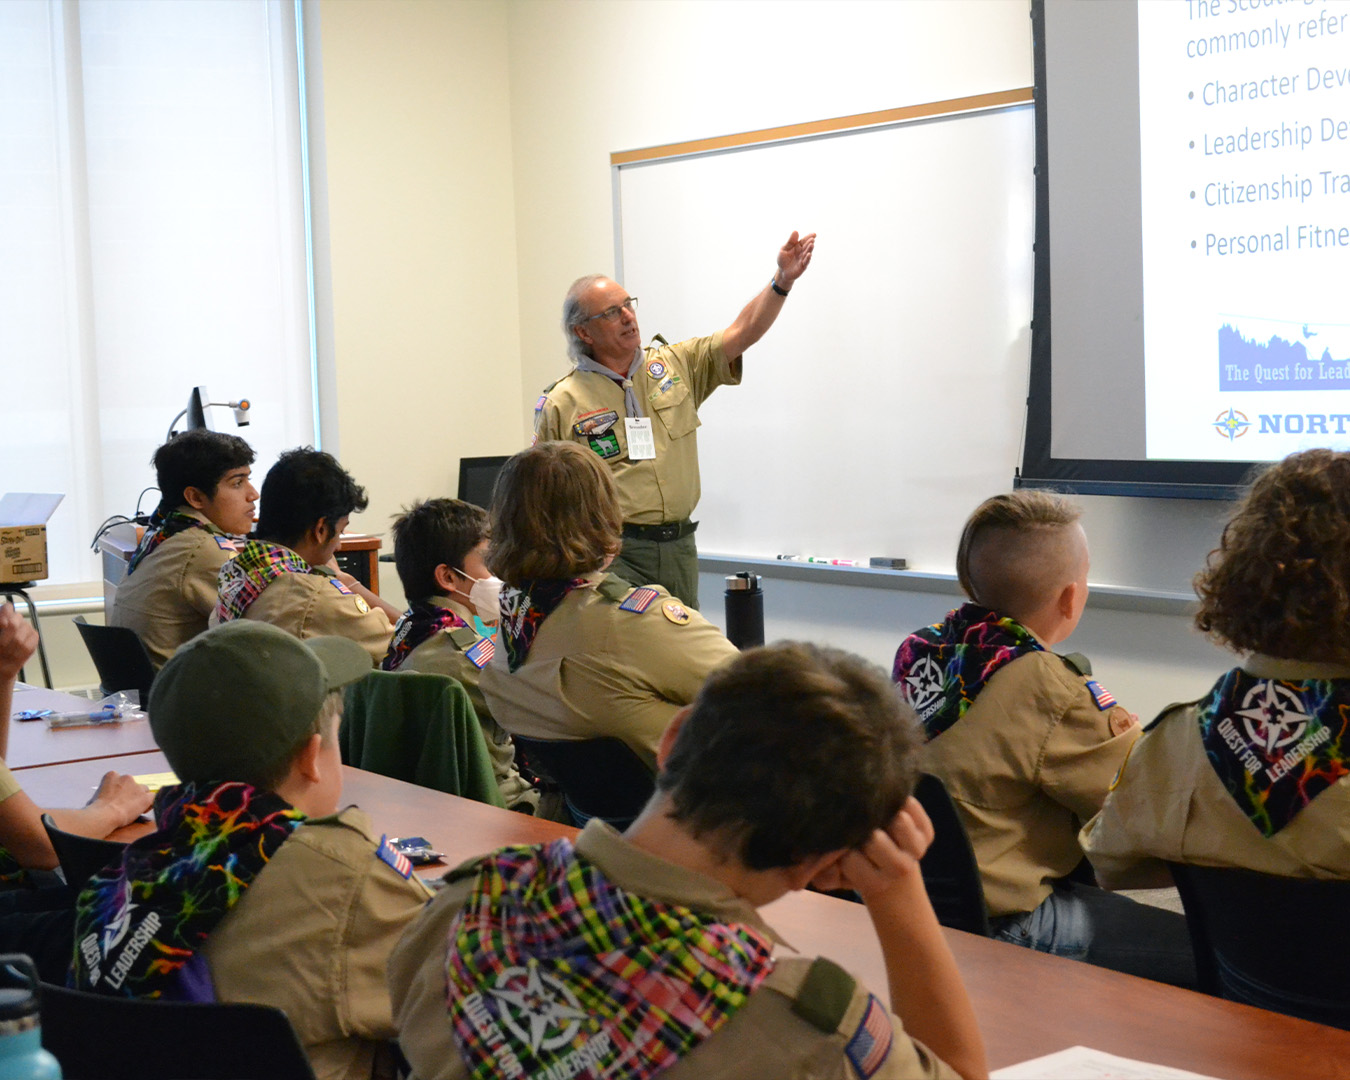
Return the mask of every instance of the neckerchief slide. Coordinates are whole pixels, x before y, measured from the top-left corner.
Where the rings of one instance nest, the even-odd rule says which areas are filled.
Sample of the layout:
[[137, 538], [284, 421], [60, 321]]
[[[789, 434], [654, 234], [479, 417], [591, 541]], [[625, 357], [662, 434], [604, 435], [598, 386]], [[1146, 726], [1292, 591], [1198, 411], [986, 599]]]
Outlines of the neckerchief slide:
[[593, 583], [584, 578], [569, 579], [543, 579], [529, 582], [522, 588], [507, 586], [502, 589], [500, 596], [501, 623], [500, 630], [508, 661], [508, 670], [513, 673], [525, 662], [542, 623], [574, 589], [589, 587]]
[[451, 609], [423, 601], [414, 601], [396, 623], [390, 646], [380, 665], [382, 671], [397, 671], [416, 648], [443, 630], [467, 627], [467, 623]]
[[1321, 793], [1350, 771], [1350, 679], [1275, 680], [1258, 678], [1237, 667], [1223, 675], [1198, 707], [1199, 730], [1209, 763], [1236, 804], [1267, 839], [1276, 834]]
[[684, 906], [645, 899], [615, 886], [566, 839], [541, 846], [507, 848], [482, 861], [471, 895], [449, 930], [447, 964], [448, 1007], [458, 1048], [475, 1080], [503, 1077], [647, 1078], [670, 1066], [732, 1017], [773, 968], [772, 945], [764, 935], [747, 925], [725, 923]]
[[289, 548], [259, 540], [249, 540], [241, 546], [237, 554], [220, 568], [219, 602], [216, 611], [220, 623], [243, 617], [251, 605], [273, 580], [287, 573], [309, 574], [315, 572], [308, 562]]
[[183, 1000], [214, 1000], [208, 974], [195, 956], [216, 926], [306, 816], [273, 792], [263, 792], [241, 782], [175, 785], [160, 790], [155, 799], [156, 831], [129, 844], [118, 862], [94, 874], [77, 899], [72, 985], [78, 989], [118, 996]]
[[935, 738], [964, 716], [992, 675], [1005, 665], [1029, 653], [1044, 650], [1031, 631], [1018, 622], [971, 602], [949, 612], [944, 622], [924, 628], [908, 636], [898, 649], [893, 669], [893, 681], [899, 684], [907, 701], [915, 708], [928, 740]]

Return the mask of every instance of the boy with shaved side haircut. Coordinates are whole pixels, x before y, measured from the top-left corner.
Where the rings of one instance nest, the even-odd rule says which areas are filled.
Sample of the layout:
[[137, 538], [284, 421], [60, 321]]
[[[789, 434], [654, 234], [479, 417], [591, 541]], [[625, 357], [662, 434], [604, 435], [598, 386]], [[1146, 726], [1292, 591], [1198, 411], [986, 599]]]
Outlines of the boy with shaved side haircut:
[[1137, 721], [1092, 677], [1091, 666], [1082, 654], [1056, 655], [1049, 648], [1071, 636], [1081, 617], [1088, 593], [1089, 550], [1077, 508], [1057, 494], [1024, 490], [987, 499], [966, 522], [957, 553], [958, 580], [970, 601], [949, 613], [944, 621], [911, 634], [898, 649], [892, 676], [917, 712], [927, 738], [922, 767], [942, 779], [954, 801], [973, 846], [995, 937], [1122, 971], [1184, 985], [1194, 981], [1188, 934], [1182, 916], [1141, 905], [1069, 878], [1084, 860], [1077, 830], [1099, 810], [1139, 731]]

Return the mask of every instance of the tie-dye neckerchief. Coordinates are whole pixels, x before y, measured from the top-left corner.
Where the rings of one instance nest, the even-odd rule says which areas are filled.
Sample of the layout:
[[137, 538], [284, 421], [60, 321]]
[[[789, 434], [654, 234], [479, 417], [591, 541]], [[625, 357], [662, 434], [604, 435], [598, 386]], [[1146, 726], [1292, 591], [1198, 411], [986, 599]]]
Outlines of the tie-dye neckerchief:
[[1279, 680], [1258, 678], [1238, 668], [1225, 673], [1198, 706], [1200, 736], [1209, 761], [1230, 796], [1263, 835], [1269, 838], [1286, 826], [1316, 796], [1350, 772], [1350, 679]]
[[210, 527], [199, 520], [178, 510], [163, 514], [157, 509], [150, 521], [149, 527], [141, 539], [128, 564], [127, 575], [133, 574], [143, 560], [158, 548], [160, 544], [173, 536], [192, 528], [212, 531]]
[[242, 782], [176, 785], [161, 789], [155, 800], [156, 831], [128, 845], [120, 861], [95, 874], [77, 898], [72, 986], [110, 995], [144, 998], [200, 998], [184, 989], [180, 978], [195, 978], [193, 961], [210, 934], [305, 816], [275, 793], [260, 791]]
[[897, 651], [892, 680], [899, 684], [906, 699], [916, 710], [929, 741], [946, 730], [964, 716], [989, 678], [1000, 668], [1023, 655], [1044, 649], [1029, 630], [1011, 618], [1001, 617], [990, 609], [969, 602], [948, 613], [944, 622], [924, 628], [908, 636]]
[[544, 1076], [643, 1080], [668, 1067], [721, 1026], [741, 1007], [773, 968], [772, 944], [761, 932], [744, 924], [730, 924], [680, 905], [644, 899], [614, 885], [566, 839], [538, 847], [507, 848], [482, 860], [471, 895], [449, 930], [447, 964], [448, 1006], [457, 1046], [473, 1078]]
[[219, 602], [215, 611], [221, 623], [243, 617], [249, 607], [274, 579], [286, 573], [308, 574], [315, 572], [308, 562], [289, 548], [259, 540], [249, 540], [240, 547], [235, 557], [223, 564], [219, 573]]
[[544, 579], [526, 583], [524, 589], [505, 585], [500, 594], [501, 623], [500, 630], [507, 656], [509, 672], [514, 672], [525, 662], [540, 627], [544, 621], [572, 591], [594, 584], [584, 578], [568, 579]]
[[381, 670], [396, 671], [416, 648], [442, 630], [465, 627], [469, 625], [451, 609], [423, 601], [414, 601], [396, 624], [390, 646], [380, 665]]

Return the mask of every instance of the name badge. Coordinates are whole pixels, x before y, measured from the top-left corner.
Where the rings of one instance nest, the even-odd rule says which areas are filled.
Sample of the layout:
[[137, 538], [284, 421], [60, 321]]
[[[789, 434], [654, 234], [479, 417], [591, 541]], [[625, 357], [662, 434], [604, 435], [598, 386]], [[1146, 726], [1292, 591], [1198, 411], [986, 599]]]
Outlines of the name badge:
[[628, 456], [630, 460], [644, 460], [655, 459], [656, 453], [651, 417], [625, 418], [625, 424], [628, 448]]

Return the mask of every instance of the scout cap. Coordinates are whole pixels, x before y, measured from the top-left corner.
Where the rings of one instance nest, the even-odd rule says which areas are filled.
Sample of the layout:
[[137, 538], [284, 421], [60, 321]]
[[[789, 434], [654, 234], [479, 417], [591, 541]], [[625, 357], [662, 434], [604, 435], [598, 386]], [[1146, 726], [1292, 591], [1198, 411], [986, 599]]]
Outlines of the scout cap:
[[360, 645], [344, 637], [320, 637], [302, 640], [270, 624], [242, 618], [209, 630], [180, 647], [154, 679], [149, 696], [149, 722], [157, 743], [181, 781], [244, 780], [268, 774], [314, 732], [315, 724], [328, 693], [364, 676], [373, 668], [370, 656]]

